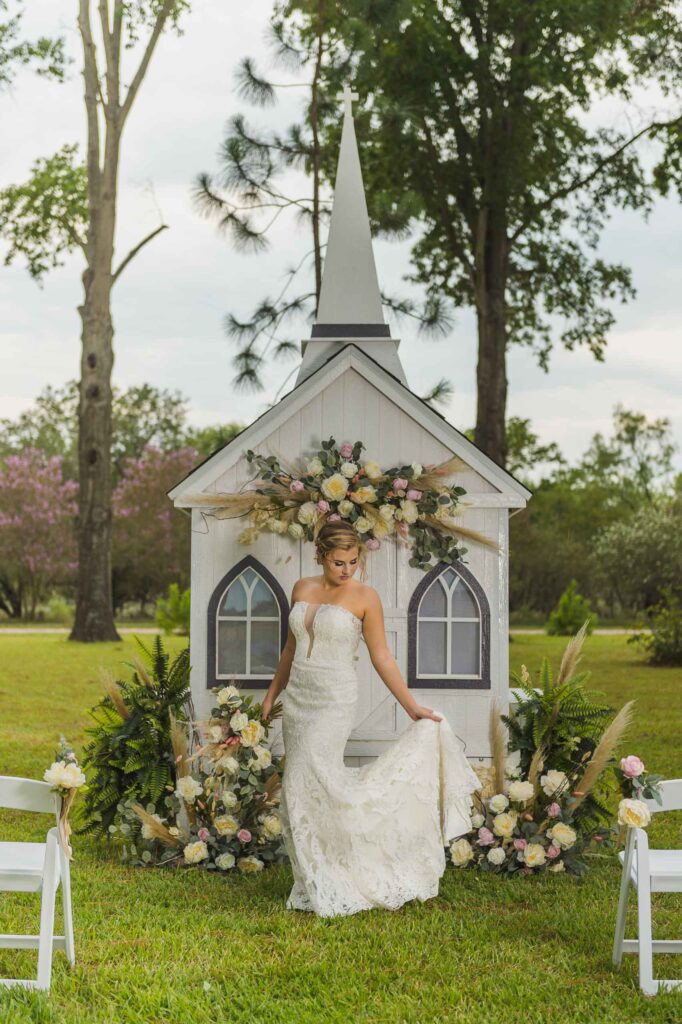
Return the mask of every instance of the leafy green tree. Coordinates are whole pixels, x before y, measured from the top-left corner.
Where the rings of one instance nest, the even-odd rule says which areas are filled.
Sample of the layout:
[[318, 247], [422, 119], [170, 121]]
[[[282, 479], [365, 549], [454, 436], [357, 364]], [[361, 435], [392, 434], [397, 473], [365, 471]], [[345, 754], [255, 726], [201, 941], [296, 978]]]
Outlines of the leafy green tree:
[[550, 614], [546, 627], [547, 634], [554, 636], [570, 636], [574, 634], [585, 624], [585, 634], [591, 634], [597, 617], [592, 611], [588, 600], [578, 593], [576, 580], [573, 578], [560, 598], [556, 609]]
[[[608, 263], [597, 252], [601, 232], [613, 208], [649, 211], [656, 195], [680, 184], [680, 109], [644, 118], [637, 98], [640, 87], [657, 88], [663, 96], [677, 97], [682, 39], [682, 12], [674, 0], [653, 4], [619, 0], [594, 0], [590, 3], [465, 0], [344, 0], [336, 5], [335, 29], [346, 43], [354, 85], [365, 104], [358, 117], [369, 203], [379, 224], [386, 209], [394, 213], [394, 225], [417, 230], [410, 280], [423, 285], [428, 294], [475, 310], [478, 326], [476, 443], [501, 465], [506, 463], [507, 350], [511, 344], [530, 346], [544, 370], [557, 341], [569, 350], [584, 345], [601, 361], [614, 318], [611, 303], [635, 296], [629, 269], [622, 263]], [[310, 24], [310, 4], [293, 0], [284, 9], [288, 18]], [[639, 141], [656, 140], [655, 153], [640, 154]], [[612, 112], [616, 103], [623, 112], [615, 128]]]
[[23, 4], [18, 0], [12, 6], [15, 13], [7, 16], [10, 6], [7, 0], [0, 0], [0, 88], [10, 86], [19, 67], [34, 64], [36, 74], [58, 81], [63, 81], [65, 68], [72, 61], [64, 55], [64, 37], [53, 39], [42, 36], [33, 41], [21, 38], [21, 20], [23, 16]]
[[[78, 414], [79, 507], [78, 514], [78, 577], [75, 622], [69, 639], [84, 641], [119, 639], [114, 625], [111, 576], [112, 412], [113, 325], [111, 299], [113, 286], [137, 253], [167, 226], [162, 224], [134, 245], [114, 267], [115, 232], [120, 154], [124, 129], [162, 32], [171, 24], [177, 31], [180, 16], [189, 9], [188, 0], [142, 0], [134, 4], [98, 0], [96, 15], [101, 41], [97, 42], [92, 24], [93, 0], [79, 0], [77, 24], [83, 53], [83, 80], [86, 122], [86, 153], [84, 162], [78, 161], [76, 145], [65, 146], [53, 157], [35, 162], [28, 182], [11, 186], [0, 193], [0, 233], [10, 241], [8, 260], [24, 257], [30, 274], [38, 281], [50, 267], [59, 265], [62, 253], [81, 249], [86, 264], [83, 277], [84, 298], [78, 309], [81, 319], [81, 367]], [[122, 74], [122, 54], [138, 44], [144, 35], [139, 63]]]

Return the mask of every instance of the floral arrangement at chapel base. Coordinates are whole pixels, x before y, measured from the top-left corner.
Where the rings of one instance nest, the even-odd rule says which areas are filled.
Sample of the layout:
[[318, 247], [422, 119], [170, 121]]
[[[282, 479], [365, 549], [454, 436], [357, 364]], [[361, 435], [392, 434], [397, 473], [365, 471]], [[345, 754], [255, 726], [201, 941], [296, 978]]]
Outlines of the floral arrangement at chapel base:
[[266, 865], [286, 860], [281, 836], [282, 824], [277, 811], [283, 759], [273, 759], [270, 750], [263, 744], [272, 721], [281, 714], [281, 704], [275, 704], [265, 726], [260, 719], [260, 705], [254, 705], [252, 696], [242, 697], [236, 685], [228, 685], [216, 692], [216, 704], [205, 727], [207, 742], [192, 755], [188, 754], [186, 732], [175, 722], [171, 734], [177, 769], [177, 783], [171, 802], [171, 814], [166, 819], [136, 803], [133, 808], [142, 822], [141, 836], [146, 845], [140, 860], [159, 864], [198, 865], [208, 870], [230, 871], [234, 868], [243, 873], [260, 872]]
[[302, 467], [283, 467], [275, 456], [263, 456], [247, 450], [244, 457], [257, 465], [261, 476], [253, 489], [234, 493], [193, 495], [191, 501], [218, 518], [249, 517], [251, 524], [238, 536], [241, 543], [250, 544], [265, 530], [312, 542], [325, 522], [343, 520], [351, 524], [370, 550], [376, 550], [389, 538], [413, 547], [409, 564], [427, 571], [433, 560], [449, 563], [461, 558], [467, 549], [462, 542], [472, 540], [494, 548], [495, 542], [476, 531], [467, 529], [456, 522], [465, 488], [446, 484], [443, 479], [464, 468], [460, 458], [453, 457], [438, 465], [412, 462], [382, 470], [377, 462], [361, 458], [365, 445], [359, 440], [338, 445], [332, 436]]
[[60, 845], [68, 858], [72, 860], [73, 854], [69, 839], [72, 830], [69, 818], [69, 814], [74, 800], [79, 789], [87, 790], [86, 777], [80, 766], [76, 755], [62, 735], [55, 755], [55, 759], [49, 768], [44, 771], [43, 780], [51, 785], [52, 789], [59, 793], [61, 800], [61, 805], [58, 826]]

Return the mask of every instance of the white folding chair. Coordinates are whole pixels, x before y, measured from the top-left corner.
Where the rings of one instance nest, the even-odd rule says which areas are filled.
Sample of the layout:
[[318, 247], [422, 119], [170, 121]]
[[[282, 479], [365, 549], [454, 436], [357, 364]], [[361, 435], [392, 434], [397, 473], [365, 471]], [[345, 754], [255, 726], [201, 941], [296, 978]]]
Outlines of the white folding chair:
[[[628, 828], [625, 848], [617, 854], [623, 866], [613, 951], [613, 964], [620, 966], [623, 953], [639, 953], [639, 980], [642, 991], [649, 996], [661, 990], [682, 988], [682, 980], [661, 980], [653, 978], [653, 953], [682, 953], [682, 940], [656, 940], [652, 938], [651, 892], [682, 892], [682, 849], [650, 849], [646, 830], [642, 828]], [[682, 778], [660, 782], [662, 802], [660, 806], [653, 798], [644, 801], [652, 812], [682, 810]], [[638, 939], [624, 939], [630, 882], [637, 889], [638, 926]]]
[[[38, 949], [37, 977], [33, 979], [0, 979], [0, 986], [20, 985], [27, 988], [50, 990], [53, 949], [64, 949], [72, 967], [75, 959], [69, 861], [59, 842], [58, 829], [56, 824], [47, 831], [46, 842], [0, 842], [0, 891], [41, 892], [40, 935], [0, 934], [0, 947], [18, 949]], [[62, 798], [47, 782], [11, 776], [0, 776], [0, 807], [18, 810], [53, 813], [58, 824]], [[55, 899], [60, 880], [62, 884], [64, 935], [54, 935]]]

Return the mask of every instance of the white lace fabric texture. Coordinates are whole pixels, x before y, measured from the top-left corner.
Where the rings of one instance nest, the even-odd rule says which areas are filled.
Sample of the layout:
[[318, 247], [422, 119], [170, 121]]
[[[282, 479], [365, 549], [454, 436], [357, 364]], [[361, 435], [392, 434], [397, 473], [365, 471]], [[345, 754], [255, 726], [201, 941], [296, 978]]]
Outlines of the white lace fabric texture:
[[[296, 601], [288, 619], [298, 642], [288, 684], [282, 694], [285, 759], [280, 806], [284, 843], [292, 865], [294, 883], [285, 908], [312, 911], [321, 917], [347, 915], [373, 908], [397, 909], [412, 898], [424, 901], [437, 895], [446, 863], [444, 845], [471, 829], [472, 792], [481, 786], [445, 717], [439, 723], [427, 718], [415, 721], [372, 762], [358, 767], [346, 766], [342, 757], [354, 723], [358, 686], [353, 660], [362, 633], [362, 621], [343, 606]], [[312, 618], [306, 609], [314, 607]]]

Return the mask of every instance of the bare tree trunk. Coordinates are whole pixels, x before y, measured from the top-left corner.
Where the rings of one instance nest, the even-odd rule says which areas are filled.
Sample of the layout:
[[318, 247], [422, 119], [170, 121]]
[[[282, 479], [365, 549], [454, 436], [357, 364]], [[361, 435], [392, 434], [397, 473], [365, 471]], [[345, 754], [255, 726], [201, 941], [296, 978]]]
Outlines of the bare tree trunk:
[[319, 109], [318, 104], [319, 82], [322, 69], [322, 62], [324, 50], [324, 36], [323, 5], [321, 1], [318, 5], [317, 45], [315, 67], [311, 89], [310, 115], [312, 135], [313, 210], [312, 217], [315, 283], [315, 308], [316, 314], [319, 302], [322, 278], [322, 266], [320, 232], [320, 189], [321, 167], [321, 152], [319, 136]]
[[506, 431], [507, 376], [506, 369], [506, 356], [507, 338], [505, 301], [508, 247], [504, 227], [490, 228], [486, 210], [480, 213], [479, 240], [476, 263], [476, 297], [478, 333], [477, 394], [477, 411], [474, 443], [503, 468], [506, 463], [507, 454]]

